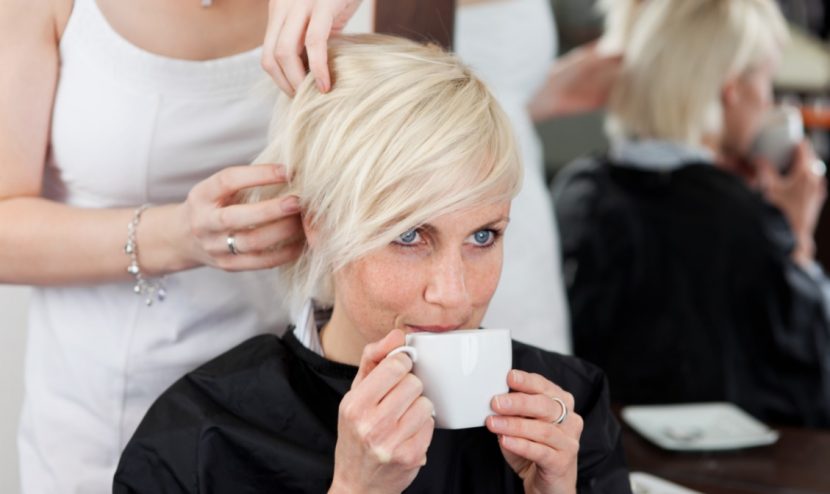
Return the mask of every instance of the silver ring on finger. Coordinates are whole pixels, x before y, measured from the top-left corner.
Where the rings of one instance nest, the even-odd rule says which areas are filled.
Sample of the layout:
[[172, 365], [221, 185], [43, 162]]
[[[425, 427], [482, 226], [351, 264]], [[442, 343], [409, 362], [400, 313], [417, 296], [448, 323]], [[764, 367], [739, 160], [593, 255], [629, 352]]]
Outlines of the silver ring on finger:
[[229, 234], [226, 239], [227, 246], [229, 251], [231, 255], [236, 255], [240, 254], [240, 252], [236, 245], [236, 242], [234, 234]]
[[825, 176], [827, 169], [825, 162], [822, 160], [817, 158], [812, 161], [811, 168], [813, 173], [818, 176]]
[[566, 405], [564, 401], [560, 398], [551, 396], [550, 398], [561, 406], [561, 413], [557, 418], [553, 420], [553, 423], [558, 424], [562, 424], [568, 415], [568, 410]]

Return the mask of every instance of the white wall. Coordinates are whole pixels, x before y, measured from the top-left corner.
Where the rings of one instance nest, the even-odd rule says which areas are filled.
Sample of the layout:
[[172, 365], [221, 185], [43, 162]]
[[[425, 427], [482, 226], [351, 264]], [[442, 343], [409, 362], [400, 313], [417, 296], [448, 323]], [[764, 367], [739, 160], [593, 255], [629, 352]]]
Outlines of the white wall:
[[345, 32], [354, 33], [370, 32], [373, 31], [374, 17], [374, 2], [364, 0], [361, 4], [344, 30]]
[[22, 394], [23, 355], [25, 350], [26, 329], [26, 314], [30, 290], [26, 288], [0, 285], [0, 390], [2, 397], [0, 404], [0, 492], [5, 493], [19, 492], [18, 464], [16, 446], [16, 431], [18, 423]]

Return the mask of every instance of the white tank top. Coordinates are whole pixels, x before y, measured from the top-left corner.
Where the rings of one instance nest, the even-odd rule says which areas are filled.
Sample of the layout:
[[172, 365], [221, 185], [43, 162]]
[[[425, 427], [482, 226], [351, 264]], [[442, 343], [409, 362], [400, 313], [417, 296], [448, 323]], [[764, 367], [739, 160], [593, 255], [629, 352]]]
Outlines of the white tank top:
[[504, 264], [501, 279], [483, 323], [487, 327], [509, 328], [515, 339], [549, 350], [570, 353], [570, 333], [568, 312], [561, 275], [561, 257], [552, 202], [545, 184], [541, 143], [527, 109], [527, 103], [544, 82], [556, 49], [555, 24], [548, 0], [498, 0], [460, 7], [456, 13], [455, 44], [458, 54], [487, 83], [511, 121], [525, 167], [524, 186], [513, 202], [504, 247]]
[[[167, 299], [148, 308], [132, 290], [132, 282], [53, 288], [35, 288], [32, 301], [25, 373], [25, 394], [19, 439], [22, 487], [25, 493], [95, 493], [111, 491], [112, 475], [121, 451], [153, 400], [181, 375], [257, 333], [282, 331], [289, 317], [279, 309], [282, 295], [274, 271], [229, 274], [206, 267], [167, 276]], [[259, 50], [210, 61], [183, 61], [155, 55], [130, 44], [111, 28], [93, 0], [76, 0], [59, 47], [61, 63], [52, 122], [51, 141], [43, 183], [44, 196], [72, 206], [88, 208], [133, 207], [146, 202], [158, 204], [182, 201], [195, 183], [226, 166], [249, 163], [264, 146], [274, 98], [254, 89], [266, 76], [259, 66]]]

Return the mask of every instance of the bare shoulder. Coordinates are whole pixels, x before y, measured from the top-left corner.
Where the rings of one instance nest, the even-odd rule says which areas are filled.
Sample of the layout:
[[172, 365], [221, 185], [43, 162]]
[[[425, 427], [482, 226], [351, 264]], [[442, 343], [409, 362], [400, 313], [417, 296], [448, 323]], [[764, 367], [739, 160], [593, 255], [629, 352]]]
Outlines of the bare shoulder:
[[[0, 162], [5, 163], [0, 168], [0, 199], [24, 195], [36, 195], [40, 188], [42, 170], [47, 148], [50, 116], [58, 70], [58, 40], [72, 7], [72, 0], [0, 0], [0, 66], [9, 70], [0, 71], [0, 138]], [[61, 22], [60, 16], [66, 17]]]
[[35, 39], [43, 41], [50, 40], [57, 41], [67, 21], [73, 5], [73, 0], [2, 0], [0, 4], [0, 38], [8, 39], [13, 37], [22, 42]]

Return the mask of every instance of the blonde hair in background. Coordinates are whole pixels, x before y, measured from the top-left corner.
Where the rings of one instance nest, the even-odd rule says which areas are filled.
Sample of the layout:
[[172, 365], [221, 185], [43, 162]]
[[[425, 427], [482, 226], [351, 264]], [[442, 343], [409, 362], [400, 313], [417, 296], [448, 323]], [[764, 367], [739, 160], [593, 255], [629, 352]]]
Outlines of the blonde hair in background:
[[615, 53], [623, 51], [632, 30], [639, 8], [645, 0], [601, 0], [597, 5], [599, 9], [605, 16], [605, 29], [600, 42], [600, 48], [606, 51]]
[[328, 52], [334, 81], [332, 91], [321, 95], [310, 76], [300, 85], [293, 99], [280, 95], [272, 122], [269, 144], [255, 161], [285, 163], [289, 168], [290, 184], [247, 190], [244, 201], [252, 202], [284, 194], [297, 194], [305, 218], [317, 235], [314, 248], [307, 246], [298, 260], [281, 268], [281, 273], [291, 292], [291, 307], [295, 312], [303, 301], [312, 297], [325, 306], [333, 304], [332, 274], [354, 260], [395, 240], [399, 235], [440, 215], [477, 205], [512, 199], [521, 187], [522, 169], [508, 119], [483, 83], [452, 54], [407, 40], [378, 34], [347, 35], [332, 41]]
[[721, 89], [727, 80], [747, 73], [768, 58], [778, 53], [788, 38], [787, 25], [774, 0], [614, 0], [609, 15], [609, 38], [624, 43], [624, 62], [619, 80], [610, 98], [607, 130], [612, 137], [667, 139], [699, 146], [704, 136], [718, 134], [721, 130], [722, 120]]

